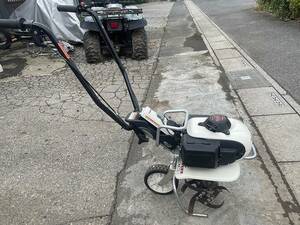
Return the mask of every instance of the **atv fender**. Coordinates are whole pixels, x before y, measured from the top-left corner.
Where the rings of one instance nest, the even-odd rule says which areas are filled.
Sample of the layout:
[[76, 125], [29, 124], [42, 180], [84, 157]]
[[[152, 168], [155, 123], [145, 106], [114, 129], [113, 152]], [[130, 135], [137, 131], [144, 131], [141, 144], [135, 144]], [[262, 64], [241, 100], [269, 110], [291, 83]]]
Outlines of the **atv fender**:
[[87, 22], [83, 21], [85, 22], [81, 22], [80, 26], [82, 26], [80, 27], [89, 31], [97, 31], [98, 33], [99, 29], [100, 28], [98, 28], [96, 23], [92, 22]]
[[[147, 24], [146, 18], [145, 20], [144, 18], [139, 20], [135, 20], [129, 21], [124, 23], [124, 30], [134, 30], [142, 28], [146, 26]], [[82, 21], [81, 24], [81, 28], [91, 31], [99, 31], [99, 29], [96, 24], [97, 23], [91, 22]]]
[[144, 18], [140, 20], [136, 20], [128, 21], [128, 28], [126, 29], [130, 30], [134, 30], [142, 28], [146, 26], [147, 24], [147, 22]]

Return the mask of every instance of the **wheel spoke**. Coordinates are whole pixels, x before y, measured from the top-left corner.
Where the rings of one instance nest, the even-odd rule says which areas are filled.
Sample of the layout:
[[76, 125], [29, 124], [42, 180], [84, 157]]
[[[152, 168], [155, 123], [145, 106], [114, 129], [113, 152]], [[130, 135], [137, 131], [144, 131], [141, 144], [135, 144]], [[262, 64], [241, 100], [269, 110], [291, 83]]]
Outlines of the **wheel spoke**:
[[160, 181], [164, 178], [165, 174], [159, 173], [154, 173], [156, 174], [151, 174], [148, 178], [148, 184], [150, 188], [157, 192], [166, 193], [172, 191], [172, 184], [170, 179], [170, 183], [163, 185], [159, 185]]

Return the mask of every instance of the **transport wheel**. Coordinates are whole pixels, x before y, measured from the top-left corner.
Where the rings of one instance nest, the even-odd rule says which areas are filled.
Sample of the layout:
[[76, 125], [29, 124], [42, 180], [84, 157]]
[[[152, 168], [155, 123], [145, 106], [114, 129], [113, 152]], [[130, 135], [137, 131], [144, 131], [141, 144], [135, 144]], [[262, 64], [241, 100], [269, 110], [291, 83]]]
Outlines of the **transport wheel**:
[[88, 63], [94, 63], [101, 62], [105, 59], [104, 58], [101, 52], [100, 39], [100, 37], [98, 33], [96, 32], [87, 31], [84, 35], [83, 40], [86, 59]]
[[11, 44], [11, 37], [9, 33], [5, 31], [1, 30], [0, 33], [0, 49], [2, 49], [2, 50], [10, 48]]
[[148, 57], [148, 52], [147, 41], [147, 37], [146, 32], [144, 28], [140, 29], [138, 29], [133, 31], [132, 34], [132, 59], [140, 60], [149, 58]]
[[[169, 170], [169, 166], [160, 164], [157, 164], [150, 167], [145, 174], [144, 178], [144, 182], [148, 189], [157, 194], [164, 195], [171, 194], [173, 191], [173, 183], [172, 185], [173, 174], [167, 182], [168, 183], [162, 184], [160, 184], [160, 183], [164, 177], [165, 177]], [[178, 185], [178, 181], [176, 178], [176, 188]]]

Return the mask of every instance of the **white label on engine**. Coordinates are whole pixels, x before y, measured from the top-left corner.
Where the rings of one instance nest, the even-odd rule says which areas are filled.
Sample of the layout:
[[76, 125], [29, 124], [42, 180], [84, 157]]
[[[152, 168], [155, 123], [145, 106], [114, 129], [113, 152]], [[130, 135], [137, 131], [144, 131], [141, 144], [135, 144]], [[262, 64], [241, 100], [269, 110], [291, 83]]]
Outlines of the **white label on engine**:
[[[162, 121], [159, 117], [155, 111], [154, 111], [149, 107], [144, 107], [140, 113], [141, 116], [146, 120], [157, 128], [163, 125], [164, 125]], [[164, 128], [160, 130], [165, 134], [169, 135], [168, 131]]]

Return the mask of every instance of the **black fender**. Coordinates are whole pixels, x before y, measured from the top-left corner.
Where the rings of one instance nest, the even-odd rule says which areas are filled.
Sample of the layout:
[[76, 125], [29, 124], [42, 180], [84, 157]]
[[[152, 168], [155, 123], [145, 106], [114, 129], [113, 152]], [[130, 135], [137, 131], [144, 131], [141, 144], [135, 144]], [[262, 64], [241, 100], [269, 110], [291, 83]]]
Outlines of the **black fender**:
[[[147, 23], [146, 19], [142, 18], [144, 19], [128, 21], [123, 21], [124, 30], [126, 31], [130, 30], [134, 30], [138, 29], [143, 28], [147, 25]], [[98, 28], [96, 23], [94, 22], [88, 22], [82, 21], [80, 25], [81, 27], [82, 28], [91, 31], [99, 31], [99, 28]]]
[[81, 28], [91, 31], [95, 31], [99, 32], [100, 31], [96, 23], [94, 22], [81, 22], [80, 24]]
[[142, 28], [144, 28], [147, 24], [146, 18], [145, 20], [144, 18], [140, 20], [133, 20], [128, 22], [128, 30], [134, 30]]

